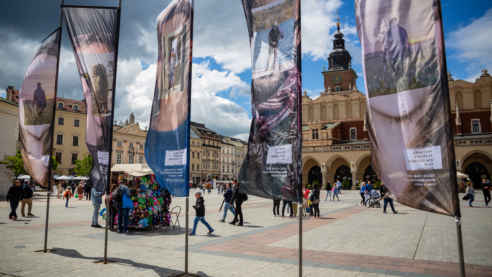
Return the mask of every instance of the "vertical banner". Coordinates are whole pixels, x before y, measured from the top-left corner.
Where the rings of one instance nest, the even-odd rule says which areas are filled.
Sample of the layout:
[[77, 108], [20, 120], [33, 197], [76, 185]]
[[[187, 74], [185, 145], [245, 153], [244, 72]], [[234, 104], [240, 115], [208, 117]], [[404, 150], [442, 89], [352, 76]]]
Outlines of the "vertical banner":
[[150, 119], [150, 127], [146, 138], [145, 153], [146, 161], [155, 174], [158, 183], [168, 189], [170, 193], [176, 196], [188, 196], [189, 190], [188, 182], [189, 178], [188, 170], [189, 164], [188, 157], [189, 145], [189, 109], [191, 93], [192, 36], [192, 28], [193, 4], [191, 0], [173, 0], [158, 17], [157, 24], [158, 50], [158, 57], [155, 89]]
[[116, 58], [115, 51], [118, 42], [116, 38], [117, 26], [117, 8], [96, 8], [74, 7], [64, 7], [63, 9], [75, 55], [87, 107], [86, 143], [93, 160], [93, 166], [90, 175], [94, 188], [99, 192], [103, 192], [108, 189], [108, 178], [110, 162], [109, 158], [112, 147], [111, 137], [112, 127], [112, 115], [113, 111], [112, 102], [114, 91], [113, 84]]
[[438, 1], [401, 1], [379, 0], [356, 0], [357, 27], [362, 47], [366, 91], [368, 96], [369, 133], [373, 150], [373, 162], [382, 180], [399, 202], [408, 206], [433, 212], [454, 216], [459, 214], [454, 150], [450, 122], [449, 93], [448, 89], [440, 8]]
[[252, 120], [248, 145], [248, 151], [240, 171], [239, 180], [242, 189], [247, 193], [267, 198], [280, 198], [292, 200], [297, 200], [298, 188], [300, 180], [301, 160], [301, 133], [299, 129], [300, 120], [301, 66], [300, 49], [301, 45], [300, 22], [300, 0], [242, 0], [244, 10], [249, 33], [252, 59]]
[[49, 164], [52, 145], [54, 108], [56, 104], [56, 78], [61, 29], [59, 28], [44, 39], [33, 60], [27, 70], [19, 96], [19, 121], [20, 137], [19, 141], [25, 169], [37, 183], [44, 187], [49, 187]]

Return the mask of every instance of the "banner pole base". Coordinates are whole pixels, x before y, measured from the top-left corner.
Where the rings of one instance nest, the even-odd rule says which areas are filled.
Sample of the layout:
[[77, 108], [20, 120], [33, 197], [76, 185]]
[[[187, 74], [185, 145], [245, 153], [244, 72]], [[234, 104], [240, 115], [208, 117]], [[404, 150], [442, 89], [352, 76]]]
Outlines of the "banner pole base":
[[298, 271], [299, 269], [298, 276], [301, 277], [302, 277], [302, 273], [303, 257], [302, 258], [303, 244], [302, 238], [303, 236], [302, 220], [303, 214], [303, 205], [302, 200], [299, 204], [298, 210], [299, 218], [299, 246], [298, 244], [299, 251], [298, 256], [299, 254], [299, 258]]
[[457, 238], [459, 255], [460, 271], [461, 277], [465, 277], [466, 276], [465, 267], [464, 255], [463, 246], [462, 232], [461, 225], [461, 219], [460, 217], [456, 217], [455, 219], [457, 230]]
[[[48, 187], [47, 196], [47, 200], [46, 213], [45, 226], [45, 230], [44, 243], [43, 252], [46, 253], [48, 252], [47, 246], [48, 234], [49, 214], [50, 204], [50, 190]], [[51, 186], [51, 183], [50, 184]]]
[[188, 268], [189, 260], [188, 262], [189, 251], [188, 247], [189, 233], [189, 196], [186, 197], [185, 214], [185, 273], [183, 274], [187, 275], [189, 273]]

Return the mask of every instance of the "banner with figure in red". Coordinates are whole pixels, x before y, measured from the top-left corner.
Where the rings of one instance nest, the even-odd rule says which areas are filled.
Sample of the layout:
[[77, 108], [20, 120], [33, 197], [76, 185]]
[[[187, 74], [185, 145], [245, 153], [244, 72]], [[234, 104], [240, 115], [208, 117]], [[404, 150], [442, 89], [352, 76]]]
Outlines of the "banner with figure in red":
[[459, 216], [454, 146], [450, 123], [450, 109], [442, 27], [439, 1], [404, 1], [382, 0], [356, 0], [356, 11], [357, 27], [362, 47], [365, 83], [368, 100], [369, 134], [373, 150], [373, 162], [382, 181], [399, 202], [411, 207], [452, 216]]
[[242, 165], [239, 176], [240, 187], [244, 192], [266, 198], [280, 198], [290, 200], [298, 200], [301, 163], [300, 101], [301, 85], [301, 55], [300, 0], [242, 0], [249, 33], [252, 59], [252, 117], [247, 155]]
[[93, 167], [90, 174], [91, 181], [97, 192], [103, 192], [108, 189], [108, 178], [110, 163], [109, 157], [112, 147], [111, 136], [113, 124], [112, 119], [113, 109], [112, 105], [114, 94], [113, 81], [115, 77], [116, 48], [118, 42], [116, 37], [118, 20], [117, 8], [64, 7], [63, 10], [68, 27], [69, 34], [75, 54], [76, 61], [81, 79], [83, 91], [87, 106], [86, 144], [93, 159]]
[[25, 169], [33, 179], [43, 187], [49, 187], [49, 173], [50, 155], [52, 147], [53, 125], [53, 116], [56, 99], [57, 66], [59, 55], [61, 29], [59, 28], [44, 39], [27, 70], [21, 89], [19, 96], [19, 141]]

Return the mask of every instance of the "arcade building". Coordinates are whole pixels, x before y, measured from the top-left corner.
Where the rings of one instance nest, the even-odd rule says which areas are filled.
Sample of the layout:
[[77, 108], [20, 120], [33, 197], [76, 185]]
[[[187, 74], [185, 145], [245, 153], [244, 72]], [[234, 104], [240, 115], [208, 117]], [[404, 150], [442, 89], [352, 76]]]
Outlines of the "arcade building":
[[[303, 184], [323, 184], [332, 183], [338, 178], [354, 185], [356, 180], [379, 180], [371, 164], [371, 148], [366, 127], [366, 98], [357, 88], [356, 83], [357, 75], [351, 66], [351, 55], [345, 48], [345, 41], [338, 22], [338, 29], [334, 36], [333, 49], [328, 58], [328, 69], [322, 72], [324, 79], [324, 89], [317, 98], [312, 98], [305, 92], [302, 98], [302, 133], [303, 137], [302, 168]], [[461, 80], [455, 80], [449, 75], [449, 84], [453, 127], [456, 157], [456, 163], [458, 171], [468, 174], [473, 183], [477, 186], [483, 176], [490, 178], [492, 173], [492, 78], [485, 68], [479, 77], [473, 82]]]

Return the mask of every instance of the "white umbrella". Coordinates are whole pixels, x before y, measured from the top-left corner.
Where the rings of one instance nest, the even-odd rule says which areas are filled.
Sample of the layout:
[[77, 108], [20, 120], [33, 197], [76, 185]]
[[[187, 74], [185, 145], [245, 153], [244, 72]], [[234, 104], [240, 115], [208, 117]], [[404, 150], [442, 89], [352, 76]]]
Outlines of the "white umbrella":
[[72, 180], [88, 180], [89, 178], [90, 177], [82, 176], [76, 176], [72, 178], [74, 179]]
[[461, 179], [469, 178], [470, 177], [466, 174], [459, 171], [457, 171], [457, 176], [460, 180]]
[[30, 179], [32, 178], [28, 175], [20, 175], [16, 178], [19, 179], [24, 179], [22, 180], [26, 179]]

